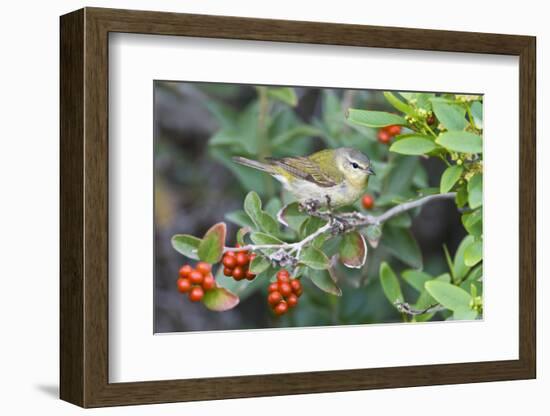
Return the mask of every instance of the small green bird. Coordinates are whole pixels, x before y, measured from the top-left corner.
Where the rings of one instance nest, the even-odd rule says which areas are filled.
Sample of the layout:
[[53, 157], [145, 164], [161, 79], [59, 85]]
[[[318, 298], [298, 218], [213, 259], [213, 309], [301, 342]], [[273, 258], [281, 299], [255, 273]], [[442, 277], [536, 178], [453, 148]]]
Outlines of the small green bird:
[[234, 157], [234, 162], [266, 172], [281, 182], [295, 197], [301, 204], [315, 199], [325, 208], [330, 202], [330, 207], [336, 208], [352, 204], [362, 195], [368, 183], [369, 175], [375, 175], [368, 157], [359, 151], [352, 148], [343, 147], [335, 149], [327, 149], [302, 157], [288, 157], [279, 159], [267, 158], [265, 162], [254, 161], [243, 157]]

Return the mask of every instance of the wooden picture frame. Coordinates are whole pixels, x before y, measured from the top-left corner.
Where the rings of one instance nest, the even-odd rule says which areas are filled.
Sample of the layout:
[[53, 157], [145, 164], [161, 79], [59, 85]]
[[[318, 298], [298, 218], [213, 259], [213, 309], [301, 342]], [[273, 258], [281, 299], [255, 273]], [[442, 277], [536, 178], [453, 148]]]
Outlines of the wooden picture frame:
[[[351, 25], [108, 9], [86, 8], [61, 16], [61, 96], [61, 166], [60, 371], [60, 395], [62, 399], [83, 407], [92, 407], [343, 391], [536, 378], [535, 274], [536, 254], [536, 171], [535, 130], [536, 124], [535, 37], [523, 36]], [[108, 36], [110, 32], [320, 44], [509, 55], [518, 56], [520, 69], [520, 144], [520, 178], [519, 359], [515, 360], [348, 370], [124, 383], [108, 383], [108, 113]]]

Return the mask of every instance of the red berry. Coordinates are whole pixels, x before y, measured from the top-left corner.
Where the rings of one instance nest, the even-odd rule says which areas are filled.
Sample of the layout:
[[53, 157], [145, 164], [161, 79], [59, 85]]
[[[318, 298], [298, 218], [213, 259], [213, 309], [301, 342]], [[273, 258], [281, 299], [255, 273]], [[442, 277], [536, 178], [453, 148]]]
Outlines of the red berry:
[[191, 283], [190, 283], [189, 279], [185, 278], [178, 278], [177, 283], [177, 287], [179, 292], [181, 293], [185, 293], [189, 291], [191, 287]]
[[268, 287], [268, 292], [270, 293], [278, 290], [278, 286], [277, 282], [275, 282], [271, 283]]
[[201, 272], [197, 270], [194, 270], [190, 273], [189, 278], [192, 284], [198, 285], [202, 283], [204, 277], [202, 273]]
[[373, 196], [369, 194], [365, 194], [362, 199], [362, 204], [364, 208], [369, 210], [373, 208], [374, 206], [374, 198]]
[[287, 282], [279, 282], [278, 284], [278, 288], [281, 294], [286, 297], [287, 296], [288, 296], [292, 293], [292, 289], [289, 283]]
[[298, 297], [294, 294], [290, 294], [287, 298], [286, 300], [289, 308], [291, 308], [297, 305], [298, 301]]
[[428, 125], [432, 125], [434, 124], [436, 120], [434, 115], [432, 114], [431, 114], [427, 117], [427, 121], [426, 119]]
[[196, 286], [192, 288], [188, 295], [189, 299], [193, 302], [197, 302], [203, 299], [204, 293], [203, 289], [199, 286]]
[[284, 301], [282, 301], [276, 305], [274, 309], [275, 314], [280, 316], [287, 312], [288, 308], [288, 306], [286, 302]]
[[238, 266], [233, 269], [233, 276], [236, 280], [240, 280], [244, 278], [245, 277], [245, 273], [243, 268], [239, 266]]
[[285, 269], [281, 269], [277, 274], [277, 280], [280, 282], [287, 282], [290, 280], [290, 276], [289, 272]]
[[216, 283], [214, 278], [212, 274], [205, 275], [202, 283], [202, 288], [206, 291], [208, 291], [212, 289], [216, 286]]
[[252, 263], [252, 260], [256, 257], [256, 253], [253, 253], [249, 254], [250, 263], [251, 261]]
[[401, 132], [401, 126], [397, 125], [391, 125], [386, 127], [386, 130], [390, 136], [394, 136], [400, 134]]
[[[233, 252], [228, 252], [228, 253], [225, 254], [222, 261], [223, 265], [227, 268], [232, 269], [237, 265], [236, 257], [235, 256]], [[230, 253], [231, 253], [234, 255], [230, 255]]]
[[269, 294], [267, 299], [269, 304], [273, 306], [274, 306], [279, 303], [283, 299], [281, 294], [277, 291], [274, 291]]
[[379, 142], [383, 144], [388, 144], [391, 140], [391, 136], [386, 130], [380, 129], [378, 132], [377, 137]]
[[239, 266], [246, 266], [249, 262], [249, 256], [245, 253], [247, 252], [239, 252], [236, 257], [236, 261]]
[[211, 271], [212, 267], [209, 263], [203, 262], [198, 262], [196, 266], [196, 270], [203, 274], [203, 276], [207, 276]]
[[224, 267], [223, 272], [225, 276], [232, 276], [233, 274], [233, 270], [232, 268]]
[[187, 265], [183, 265], [179, 270], [179, 276], [183, 278], [187, 278], [193, 269], [192, 268], [190, 265], [186, 264]]
[[246, 279], [251, 280], [253, 280], [256, 276], [256, 275], [248, 270], [247, 269], [245, 275]]
[[299, 292], [300, 294], [302, 290], [302, 286], [300, 280], [296, 279], [292, 279], [290, 282], [291, 287], [294, 293], [296, 294]]

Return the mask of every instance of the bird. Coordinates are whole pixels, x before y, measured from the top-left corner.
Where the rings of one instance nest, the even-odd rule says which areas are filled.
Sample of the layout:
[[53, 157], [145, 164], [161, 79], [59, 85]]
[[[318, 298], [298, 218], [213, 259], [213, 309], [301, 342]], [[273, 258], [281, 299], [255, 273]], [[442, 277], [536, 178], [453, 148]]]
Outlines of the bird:
[[301, 204], [307, 204], [313, 201], [320, 207], [336, 208], [351, 205], [360, 198], [368, 184], [369, 177], [375, 174], [369, 158], [360, 151], [350, 147], [342, 147], [334, 149], [325, 149], [306, 156], [275, 158], [265, 158], [265, 161], [258, 161], [239, 156], [233, 157], [235, 162], [267, 173], [279, 181], [296, 199]]

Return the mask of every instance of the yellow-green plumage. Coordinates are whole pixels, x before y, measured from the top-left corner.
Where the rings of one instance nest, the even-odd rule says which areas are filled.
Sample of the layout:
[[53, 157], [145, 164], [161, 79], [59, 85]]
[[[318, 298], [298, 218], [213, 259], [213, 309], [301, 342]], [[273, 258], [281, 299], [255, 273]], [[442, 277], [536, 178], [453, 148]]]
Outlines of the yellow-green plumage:
[[370, 161], [367, 156], [353, 148], [339, 148], [322, 150], [308, 156], [300, 157], [289, 157], [278, 159], [268, 158], [264, 163], [240, 157], [233, 158], [236, 162], [268, 173], [281, 182], [296, 198], [300, 202], [305, 202], [309, 200], [316, 200], [323, 205], [327, 205], [327, 195], [330, 199], [331, 206], [338, 207], [352, 204], [361, 196], [368, 183], [368, 178], [373, 172]]

